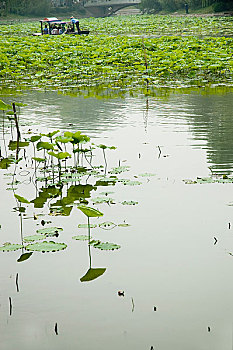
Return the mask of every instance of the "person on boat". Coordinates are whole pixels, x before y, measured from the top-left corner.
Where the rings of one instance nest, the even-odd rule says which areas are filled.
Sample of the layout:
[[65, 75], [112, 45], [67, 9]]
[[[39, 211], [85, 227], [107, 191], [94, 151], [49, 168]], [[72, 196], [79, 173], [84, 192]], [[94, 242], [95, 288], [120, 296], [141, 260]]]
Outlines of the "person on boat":
[[72, 28], [71, 25], [68, 25], [68, 26], [64, 33], [67, 34], [72, 32]]
[[47, 35], [45, 34], [49, 34], [49, 32], [47, 24], [46, 24], [44, 28], [43, 33], [43, 34]]
[[71, 23], [76, 26], [78, 32], [80, 32], [79, 21], [79, 20], [74, 18], [72, 15], [70, 18], [71, 19]]
[[63, 34], [63, 29], [61, 25], [58, 27], [59, 34]]
[[59, 34], [59, 30], [56, 25], [55, 25], [52, 30], [51, 34], [54, 35], [55, 35]]

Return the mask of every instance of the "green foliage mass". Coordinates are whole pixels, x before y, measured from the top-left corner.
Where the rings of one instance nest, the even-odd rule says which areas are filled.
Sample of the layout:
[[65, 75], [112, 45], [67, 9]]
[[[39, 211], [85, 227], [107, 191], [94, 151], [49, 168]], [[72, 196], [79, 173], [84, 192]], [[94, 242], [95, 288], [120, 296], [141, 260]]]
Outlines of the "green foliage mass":
[[[6, 85], [18, 85], [36, 88], [49, 88], [63, 90], [68, 90], [76, 87], [80, 89], [89, 86], [120, 87], [120, 88], [149, 85], [153, 87], [159, 86], [204, 85], [211, 83], [232, 83], [233, 59], [232, 55], [233, 38], [221, 36], [232, 34], [233, 19], [214, 19], [173, 17], [169, 16], [130, 16], [121, 18], [106, 19], [86, 19], [84, 22], [91, 31], [92, 35], [86, 36], [71, 36], [67, 35], [34, 37], [29, 35], [29, 29], [22, 26], [12, 26], [10, 31], [2, 25], [0, 35], [0, 81]], [[38, 24], [31, 24], [30, 30], [39, 28]], [[143, 39], [138, 34], [148, 35]]]

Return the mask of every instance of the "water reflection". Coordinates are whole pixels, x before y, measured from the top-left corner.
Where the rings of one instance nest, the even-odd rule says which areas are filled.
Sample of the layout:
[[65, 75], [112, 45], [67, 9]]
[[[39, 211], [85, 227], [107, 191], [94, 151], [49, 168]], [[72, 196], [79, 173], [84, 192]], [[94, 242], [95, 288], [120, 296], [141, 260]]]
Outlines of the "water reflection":
[[55, 126], [60, 129], [80, 130], [95, 138], [102, 137], [110, 137], [110, 132], [124, 128], [139, 128], [145, 132], [160, 128], [162, 130], [166, 129], [173, 133], [188, 132], [187, 146], [205, 149], [208, 163], [214, 172], [223, 173], [231, 173], [233, 166], [232, 139], [233, 123], [232, 119], [233, 101], [233, 91], [221, 93], [206, 93], [202, 89], [181, 93], [177, 92], [160, 94], [150, 98], [144, 96], [107, 99], [99, 99], [94, 97], [86, 98], [82, 96], [76, 97], [67, 96], [50, 92], [43, 93], [35, 91], [26, 93], [15, 98], [28, 105], [22, 108], [21, 123], [43, 127]]

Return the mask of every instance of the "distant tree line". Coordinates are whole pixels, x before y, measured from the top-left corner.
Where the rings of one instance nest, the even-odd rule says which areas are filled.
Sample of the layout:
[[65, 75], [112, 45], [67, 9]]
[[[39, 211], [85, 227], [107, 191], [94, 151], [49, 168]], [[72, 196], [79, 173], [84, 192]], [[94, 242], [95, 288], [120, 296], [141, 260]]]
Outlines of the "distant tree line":
[[71, 9], [74, 10], [82, 6], [74, 0], [0, 0], [0, 16], [6, 16], [10, 14], [13, 14], [25, 16], [25, 15], [32, 16], [48, 16], [48, 14], [53, 13], [53, 14], [70, 12]]
[[233, 0], [186, 0], [188, 1], [182, 0], [141, 0], [141, 2], [140, 7], [143, 12], [148, 13], [156, 13], [164, 10], [170, 12], [174, 12], [180, 9], [184, 9], [185, 7], [185, 3], [187, 3], [190, 9], [195, 9], [204, 8], [209, 6], [212, 5], [215, 12], [233, 11]]

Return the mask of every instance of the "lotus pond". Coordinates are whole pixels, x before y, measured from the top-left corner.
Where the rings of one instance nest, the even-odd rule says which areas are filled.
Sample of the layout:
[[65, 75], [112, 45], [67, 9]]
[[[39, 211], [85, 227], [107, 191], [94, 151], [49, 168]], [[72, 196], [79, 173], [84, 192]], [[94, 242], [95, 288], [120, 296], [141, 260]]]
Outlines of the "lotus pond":
[[[94, 33], [86, 38], [63, 37], [35, 38], [28, 34], [36, 30], [37, 23], [1, 26], [0, 43], [1, 86], [0, 95], [0, 281], [0, 332], [2, 349], [46, 350], [57, 349], [108, 350], [156, 350], [227, 350], [232, 348], [233, 330], [232, 277], [233, 251], [233, 175], [232, 115], [233, 105], [232, 70], [232, 39], [227, 37], [232, 31], [232, 18], [211, 18], [143, 16], [83, 20], [83, 25]], [[159, 37], [169, 30], [177, 36]], [[134, 23], [134, 34], [129, 28]]]
[[33, 37], [32, 33], [39, 30], [38, 23], [0, 25], [0, 81], [7, 86], [39, 88], [51, 88], [66, 92], [72, 88], [81, 89], [87, 86], [128, 90], [148, 89], [148, 84], [151, 90], [159, 86], [179, 87], [184, 86], [207, 86], [211, 84], [232, 84], [232, 70], [233, 64], [232, 53], [233, 45], [232, 32], [233, 22], [232, 17], [217, 18], [213, 17], [180, 17], [158, 16], [125, 16], [106, 19], [82, 19], [81, 27], [90, 29], [90, 35], [86, 36], [68, 36], [70, 35]]

